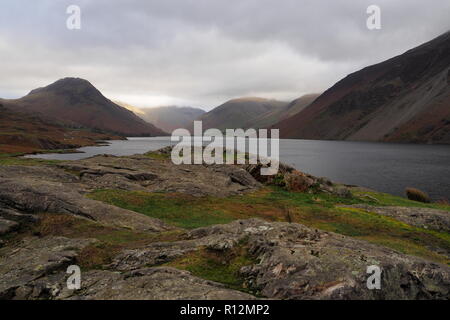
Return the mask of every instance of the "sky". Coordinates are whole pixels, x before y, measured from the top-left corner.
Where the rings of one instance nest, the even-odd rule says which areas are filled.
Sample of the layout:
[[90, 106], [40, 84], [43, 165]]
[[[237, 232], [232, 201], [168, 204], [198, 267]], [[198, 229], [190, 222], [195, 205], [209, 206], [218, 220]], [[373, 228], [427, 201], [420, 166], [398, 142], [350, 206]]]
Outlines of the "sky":
[[[45, 86], [63, 77], [80, 77], [88, 80], [107, 97], [140, 107], [171, 105], [194, 106], [209, 110], [230, 99], [249, 96], [254, 96], [289, 101], [308, 93], [322, 92], [347, 75], [364, 67], [393, 57], [450, 30], [450, 0], [444, 0], [229, 0], [38, 0], [0, 0], [0, 98], [19, 98], [35, 88]], [[366, 12], [369, 5], [377, 5], [381, 11], [381, 29], [368, 30], [366, 22], [370, 15]], [[65, 11], [71, 4], [80, 7], [81, 29], [67, 29], [67, 20], [72, 16]]]

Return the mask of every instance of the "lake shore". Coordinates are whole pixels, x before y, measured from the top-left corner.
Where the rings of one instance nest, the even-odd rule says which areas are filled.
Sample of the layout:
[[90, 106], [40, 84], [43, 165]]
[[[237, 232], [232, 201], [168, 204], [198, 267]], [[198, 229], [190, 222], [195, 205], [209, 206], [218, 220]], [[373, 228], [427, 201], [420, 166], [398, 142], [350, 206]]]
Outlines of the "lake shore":
[[[22, 159], [23, 163], [0, 163], [0, 257], [8, 257], [0, 267], [0, 297], [22, 299], [253, 299], [261, 297], [275, 299], [417, 299], [448, 299], [450, 242], [448, 237], [450, 228], [450, 206], [420, 203], [355, 187], [349, 188], [331, 181], [302, 173], [287, 165], [281, 165], [279, 176], [263, 179], [257, 173], [260, 165], [172, 165], [168, 148], [139, 155], [118, 157], [105, 155], [74, 161]], [[375, 292], [365, 288], [366, 267], [375, 263], [393, 275], [382, 280], [383, 290]], [[83, 291], [72, 291], [65, 288], [67, 259], [83, 269]], [[404, 278], [405, 272], [416, 274], [414, 279]], [[12, 272], [19, 262], [22, 267], [19, 271]], [[111, 289], [119, 283], [121, 290]]]

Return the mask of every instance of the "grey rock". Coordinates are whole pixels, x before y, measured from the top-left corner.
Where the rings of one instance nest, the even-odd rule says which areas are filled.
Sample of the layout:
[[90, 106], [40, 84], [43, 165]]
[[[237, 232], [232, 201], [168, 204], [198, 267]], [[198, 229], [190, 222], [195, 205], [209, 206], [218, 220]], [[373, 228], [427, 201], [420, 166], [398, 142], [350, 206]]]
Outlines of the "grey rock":
[[209, 300], [244, 300], [255, 299], [251, 295], [238, 291], [225, 288], [223, 285], [214, 282], [201, 279], [193, 276], [188, 272], [166, 267], [159, 267], [155, 268], [147, 268], [121, 274], [121, 273], [106, 271], [92, 271], [83, 274], [83, 278], [82, 289], [72, 293], [67, 290], [61, 292], [57, 299], [89, 300], [93, 299], [110, 300]]
[[0, 208], [0, 217], [2, 217], [9, 220], [14, 221], [20, 224], [35, 223], [39, 221], [39, 217], [35, 215], [22, 213], [18, 211], [10, 209], [2, 208]]
[[[281, 299], [450, 299], [450, 270], [448, 266], [432, 263], [422, 259], [402, 254], [390, 249], [340, 235], [313, 229], [294, 223], [271, 223], [256, 219], [235, 221], [228, 224], [195, 229], [188, 233], [185, 240], [172, 243], [156, 244], [117, 256], [115, 262], [117, 267], [122, 270], [131, 270], [163, 261], [167, 262], [189, 252], [202, 248], [225, 251], [244, 241], [257, 263], [241, 268], [241, 274], [245, 280], [247, 287], [269, 298]], [[367, 266], [376, 265], [382, 269], [382, 290], [369, 290], [366, 285], [367, 277]], [[163, 254], [164, 258], [160, 260], [158, 254]]]
[[[97, 221], [107, 225], [130, 228], [142, 231], [156, 232], [174, 229], [174, 228], [165, 224], [159, 220], [151, 218], [135, 212], [123, 209], [84, 197], [77, 184], [54, 182], [51, 174], [44, 168], [35, 166], [33, 174], [10, 178], [5, 178], [0, 181], [0, 207], [8, 209], [11, 215], [11, 210], [34, 215], [43, 212], [69, 214]], [[14, 174], [16, 167], [10, 167], [8, 170]], [[0, 175], [4, 169], [4, 167], [0, 167]], [[5, 214], [0, 213], [1, 217]]]
[[4, 235], [11, 232], [15, 230], [19, 227], [19, 224], [16, 222], [8, 220], [5, 219], [0, 217], [0, 235]]
[[184, 193], [196, 196], [204, 196], [209, 195], [223, 197], [257, 189], [261, 186], [251, 175], [237, 166], [179, 165], [175, 165], [169, 160], [156, 160], [143, 155], [124, 157], [97, 156], [90, 158], [59, 165], [63, 169], [79, 172], [81, 182], [86, 189], [107, 188], [119, 188], [129, 190], [145, 190], [151, 192], [157, 191], [176, 192]]
[[12, 246], [5, 247], [0, 249], [0, 299], [25, 299], [32, 295], [35, 299], [39, 297], [44, 293], [45, 286], [37, 286], [34, 281], [51, 274], [63, 270], [65, 273], [65, 268], [74, 263], [78, 251], [94, 241], [89, 239], [70, 239], [63, 237], [50, 237], [42, 238], [32, 237], [26, 238]]

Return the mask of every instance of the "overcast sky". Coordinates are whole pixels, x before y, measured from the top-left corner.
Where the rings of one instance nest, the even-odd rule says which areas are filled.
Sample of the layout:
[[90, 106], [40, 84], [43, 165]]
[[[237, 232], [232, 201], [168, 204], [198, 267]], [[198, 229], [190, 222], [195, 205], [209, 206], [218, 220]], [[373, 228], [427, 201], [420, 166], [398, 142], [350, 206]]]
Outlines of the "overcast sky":
[[[244, 96], [257, 96], [290, 101], [306, 93], [321, 92], [346, 75], [368, 65], [382, 61], [427, 41], [450, 29], [450, 0], [444, 0], [246, 0], [149, 0], [145, 1], [105, 0], [0, 0], [0, 98], [16, 98], [27, 94], [31, 89], [49, 84], [60, 78], [71, 76], [87, 79], [108, 97], [139, 106], [188, 105], [210, 109], [229, 99]], [[73, 4], [81, 7], [81, 30], [70, 30], [66, 27], [67, 7]], [[381, 8], [381, 30], [367, 30], [367, 6], [375, 4]]]

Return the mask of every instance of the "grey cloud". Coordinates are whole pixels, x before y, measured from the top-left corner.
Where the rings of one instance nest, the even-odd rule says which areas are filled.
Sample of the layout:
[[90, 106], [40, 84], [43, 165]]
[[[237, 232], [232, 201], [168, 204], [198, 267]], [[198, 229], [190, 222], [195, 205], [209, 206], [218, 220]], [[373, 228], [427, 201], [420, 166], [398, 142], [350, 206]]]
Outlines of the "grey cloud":
[[[98, 0], [61, 0], [2, 0], [0, 14], [0, 57], [2, 64], [0, 95], [6, 97], [23, 95], [36, 86], [42, 86], [64, 76], [78, 76], [88, 79], [110, 97], [132, 100], [127, 102], [145, 105], [164, 103], [192, 104], [210, 108], [226, 99], [248, 95], [255, 95], [285, 99], [292, 99], [304, 93], [324, 90], [345, 75], [369, 64], [375, 63], [405, 51], [450, 29], [450, 2], [446, 0], [423, 1], [415, 0], [328, 0], [157, 0], [150, 1]], [[66, 14], [65, 10], [69, 4], [78, 4], [82, 10], [82, 30], [72, 31], [65, 29]], [[369, 32], [365, 25], [367, 16], [365, 10], [369, 4], [378, 4], [382, 10], [382, 30]]]

